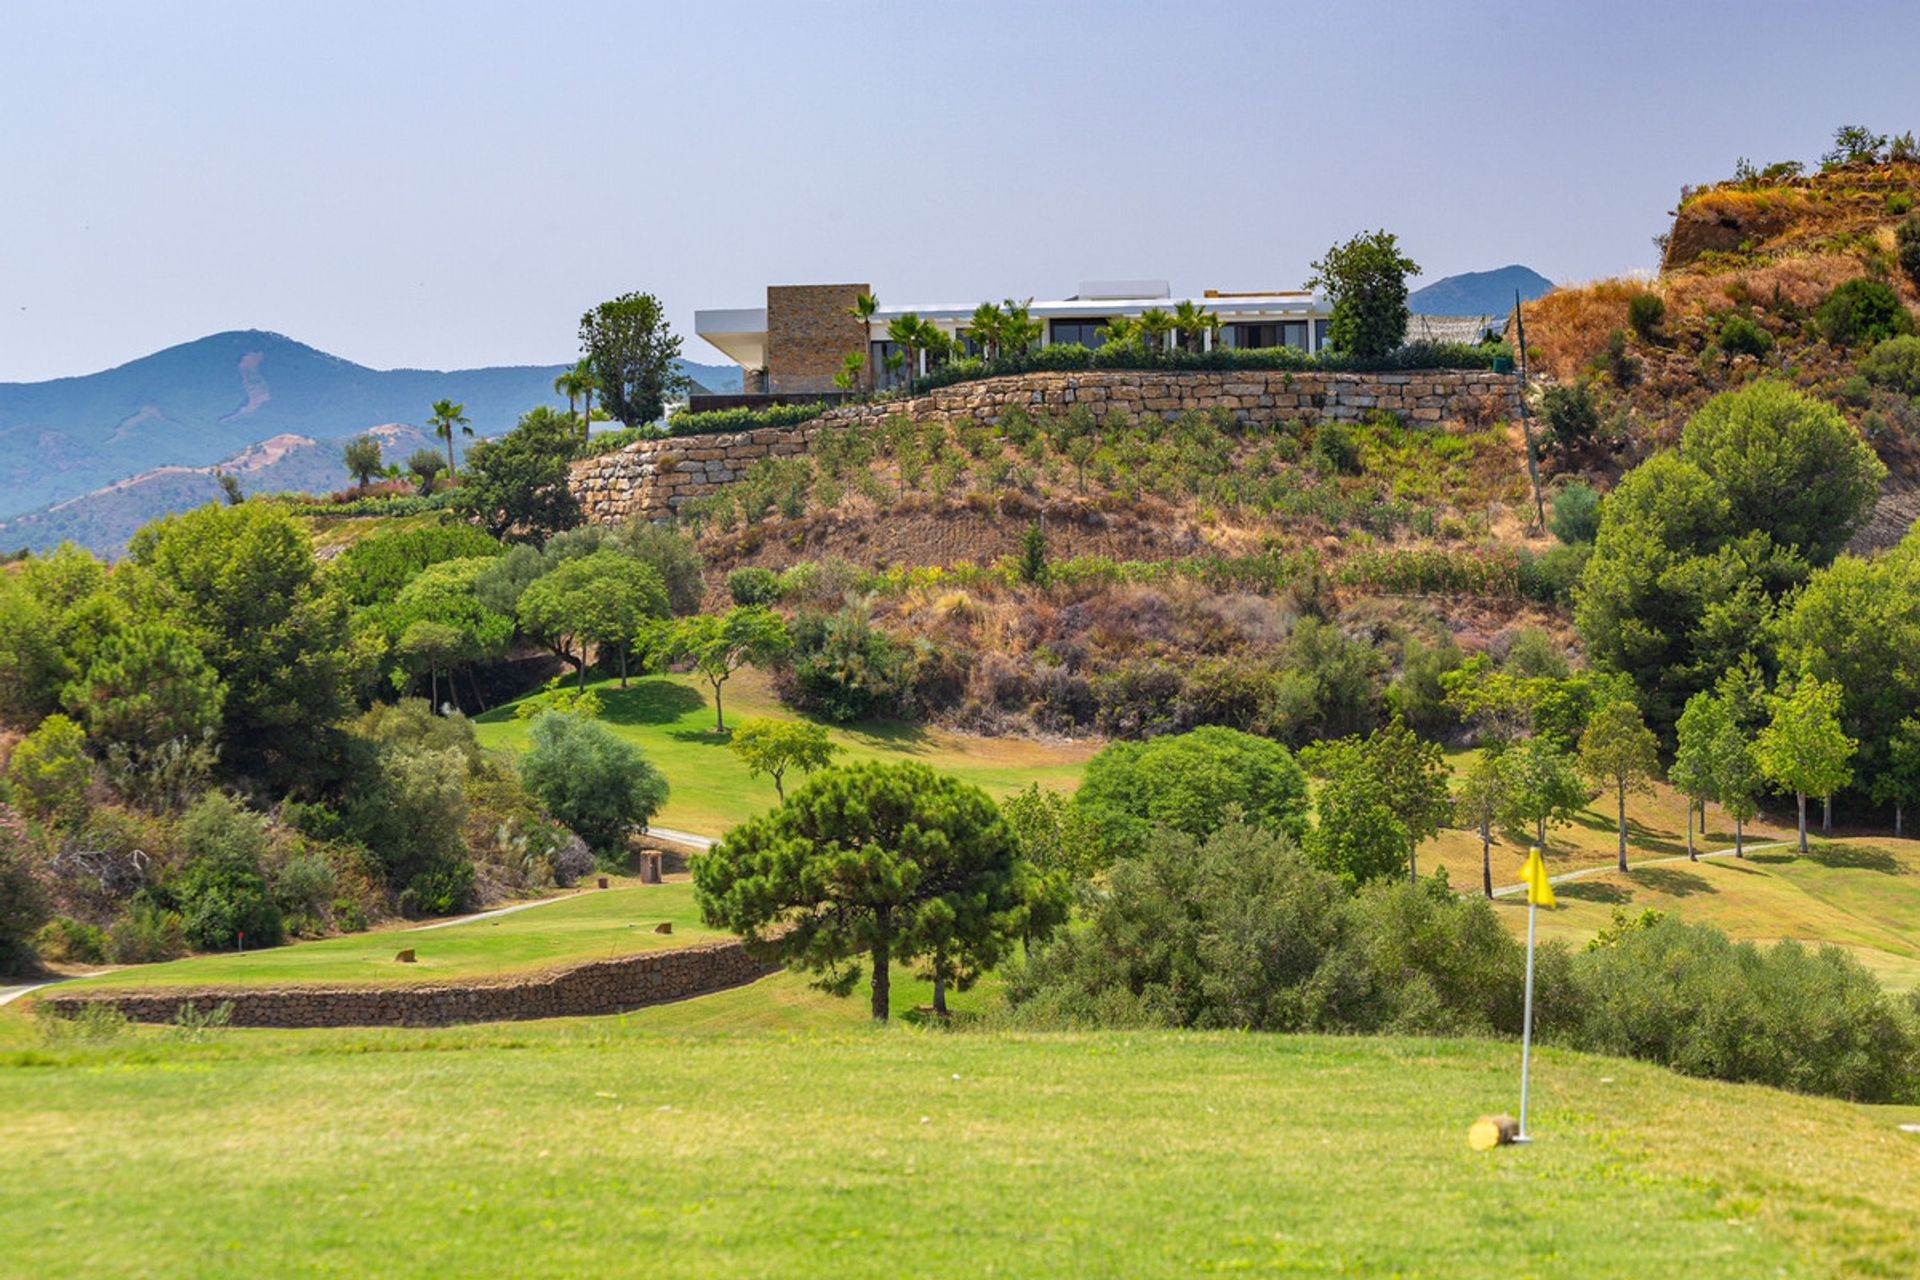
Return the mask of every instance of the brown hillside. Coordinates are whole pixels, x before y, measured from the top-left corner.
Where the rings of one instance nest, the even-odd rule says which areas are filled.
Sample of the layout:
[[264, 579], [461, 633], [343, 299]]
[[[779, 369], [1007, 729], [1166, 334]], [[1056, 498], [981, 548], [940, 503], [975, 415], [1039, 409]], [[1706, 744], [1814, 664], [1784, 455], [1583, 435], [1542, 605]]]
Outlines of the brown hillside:
[[[1586, 380], [1598, 400], [1605, 425], [1600, 442], [1583, 457], [1561, 460], [1560, 467], [1585, 471], [1605, 483], [1655, 449], [1675, 443], [1686, 419], [1712, 396], [1762, 376], [1782, 378], [1838, 407], [1873, 443], [1890, 469], [1888, 508], [1875, 523], [1875, 536], [1904, 534], [1916, 504], [1903, 494], [1920, 480], [1920, 410], [1908, 397], [1869, 385], [1857, 375], [1864, 350], [1838, 346], [1821, 335], [1814, 313], [1837, 286], [1864, 277], [1887, 282], [1910, 311], [1920, 310], [1920, 289], [1895, 260], [1895, 230], [1920, 202], [1920, 163], [1845, 167], [1770, 184], [1752, 179], [1685, 192], [1668, 236], [1663, 270], [1655, 281], [1617, 279], [1557, 290], [1524, 308], [1528, 341], [1537, 372], [1563, 384]], [[1749, 319], [1772, 340], [1764, 354], [1728, 354], [1720, 345], [1730, 319]], [[1628, 319], [1633, 298], [1650, 292], [1665, 302], [1665, 320], [1651, 334], [1635, 334]], [[1622, 344], [1618, 359], [1608, 349], [1617, 333]]]

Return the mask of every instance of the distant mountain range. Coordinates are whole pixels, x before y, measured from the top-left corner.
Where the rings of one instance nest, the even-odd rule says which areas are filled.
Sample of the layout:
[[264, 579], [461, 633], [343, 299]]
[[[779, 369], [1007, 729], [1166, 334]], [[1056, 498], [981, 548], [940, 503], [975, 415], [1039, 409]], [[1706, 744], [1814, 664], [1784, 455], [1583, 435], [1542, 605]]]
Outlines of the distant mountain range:
[[[36, 383], [0, 383], [0, 547], [46, 547], [67, 538], [102, 551], [117, 551], [136, 527], [157, 515], [199, 504], [219, 494], [215, 468], [236, 474], [248, 492], [332, 490], [347, 482], [339, 447], [346, 438], [371, 430], [385, 437], [388, 455], [402, 457], [428, 440], [419, 427], [435, 399], [461, 401], [478, 438], [502, 434], [536, 404], [562, 405], [551, 384], [565, 366], [510, 366], [448, 371], [370, 369], [274, 333], [251, 330], [221, 333], [174, 347], [100, 373]], [[681, 362], [684, 372], [706, 388], [738, 390], [740, 369]]]
[[1442, 278], [1412, 292], [1409, 296], [1409, 308], [1415, 315], [1442, 315], [1465, 316], [1504, 315], [1513, 309], [1516, 289], [1522, 301], [1531, 301], [1554, 289], [1552, 281], [1530, 268], [1516, 264], [1489, 271], [1463, 273]]

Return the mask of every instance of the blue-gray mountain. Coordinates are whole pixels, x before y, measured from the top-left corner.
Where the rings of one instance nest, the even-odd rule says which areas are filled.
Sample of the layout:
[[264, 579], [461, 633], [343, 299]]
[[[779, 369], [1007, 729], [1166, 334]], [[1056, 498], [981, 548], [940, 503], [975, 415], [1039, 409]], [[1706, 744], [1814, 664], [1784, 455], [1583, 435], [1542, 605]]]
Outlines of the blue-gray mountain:
[[1504, 315], [1513, 309], [1516, 289], [1522, 301], [1531, 301], [1552, 290], [1554, 283], [1532, 269], [1516, 264], [1489, 271], [1463, 273], [1442, 278], [1412, 292], [1409, 297], [1409, 308], [1414, 314], [1467, 316]]
[[[424, 423], [431, 403], [443, 397], [464, 403], [477, 436], [498, 435], [537, 404], [563, 404], [551, 385], [563, 366], [516, 366], [447, 371], [371, 369], [333, 356], [281, 335], [251, 330], [214, 334], [99, 373], [36, 383], [0, 383], [0, 519], [78, 497], [159, 468], [200, 468], [218, 464], [279, 437], [300, 436], [338, 454], [336, 442], [380, 425]], [[728, 373], [737, 386], [739, 371], [686, 363], [685, 372], [710, 389], [724, 390]], [[334, 458], [328, 479], [306, 474], [300, 479], [331, 488], [346, 477]]]

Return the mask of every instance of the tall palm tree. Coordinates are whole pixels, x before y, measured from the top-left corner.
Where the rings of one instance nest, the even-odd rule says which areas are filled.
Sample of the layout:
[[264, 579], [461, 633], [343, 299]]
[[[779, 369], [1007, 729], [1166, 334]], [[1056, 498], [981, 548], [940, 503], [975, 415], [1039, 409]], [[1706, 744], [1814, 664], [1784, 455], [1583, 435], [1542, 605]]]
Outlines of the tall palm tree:
[[998, 358], [1001, 350], [1003, 327], [1006, 319], [1000, 307], [992, 302], [982, 302], [973, 312], [968, 324], [968, 335], [981, 350], [983, 356], [990, 361]]
[[434, 403], [428, 421], [435, 434], [446, 441], [449, 478], [458, 477], [454, 449], [454, 435], [456, 427], [463, 434], [469, 437], [474, 435], [469, 419], [464, 414], [464, 405], [444, 398]]
[[1204, 336], [1218, 325], [1217, 317], [1189, 299], [1180, 301], [1173, 314], [1173, 324], [1182, 336], [1182, 346], [1191, 351], [1198, 352], [1204, 348]]
[[589, 433], [594, 394], [601, 389], [601, 384], [589, 358], [584, 358], [555, 379], [555, 391], [567, 396], [569, 404], [569, 415], [578, 417], [580, 424], [580, 435], [583, 442]]
[[1171, 333], [1175, 327], [1174, 317], [1163, 309], [1155, 307], [1143, 311], [1136, 322], [1139, 331], [1146, 335], [1150, 349], [1159, 350], [1163, 348], [1165, 335]]
[[[848, 309], [848, 314], [860, 324], [862, 338], [861, 353], [866, 354], [871, 336], [871, 324], [879, 308], [877, 296], [870, 292], [863, 291], [857, 295], [854, 305]], [[873, 387], [874, 372], [869, 369], [869, 390]]]
[[1127, 342], [1135, 336], [1139, 328], [1134, 320], [1124, 316], [1117, 316], [1109, 319], [1108, 323], [1099, 327], [1096, 331], [1105, 343], [1112, 344], [1119, 344]]

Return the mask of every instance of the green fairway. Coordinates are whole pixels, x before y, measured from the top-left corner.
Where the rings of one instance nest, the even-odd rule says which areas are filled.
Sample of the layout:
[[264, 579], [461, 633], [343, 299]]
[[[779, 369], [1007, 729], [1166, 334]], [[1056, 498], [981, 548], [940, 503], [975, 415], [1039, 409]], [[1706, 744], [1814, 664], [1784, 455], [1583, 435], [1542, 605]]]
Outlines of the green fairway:
[[[730, 750], [728, 737], [716, 733], [712, 694], [705, 682], [694, 677], [670, 675], [636, 679], [623, 691], [616, 680], [589, 682], [605, 704], [604, 719], [617, 733], [641, 746], [671, 784], [670, 800], [655, 819], [660, 826], [714, 836], [774, 805], [776, 794], [770, 778], [754, 779]], [[833, 727], [832, 738], [843, 749], [842, 762], [872, 759], [894, 761], [913, 760], [979, 785], [998, 798], [1037, 783], [1062, 790], [1073, 790], [1086, 761], [1098, 750], [1099, 742], [1044, 743], [1022, 738], [983, 738], [893, 721]], [[779, 704], [761, 673], [748, 669], [725, 684], [725, 707], [729, 725], [750, 717], [799, 718]], [[528, 722], [515, 719], [512, 703], [476, 718], [480, 743], [489, 748], [519, 750], [526, 745]], [[803, 780], [789, 777], [789, 789]]]
[[1189, 1275], [1241, 1270], [1310, 1275], [1688, 1277], [1912, 1275], [1920, 1265], [1911, 1212], [1920, 1199], [1920, 1139], [1894, 1129], [1911, 1114], [1695, 1081], [1636, 1064], [1548, 1050], [1538, 1062], [1533, 1146], [1475, 1155], [1463, 1140], [1474, 1116], [1514, 1106], [1516, 1048], [1502, 1043], [1159, 1033], [1037, 1036], [861, 1028], [858, 1001], [821, 1009], [844, 1029], [697, 1034], [687, 1012], [730, 1000], [733, 1015], [793, 980], [778, 978], [736, 992], [614, 1019], [425, 1031], [230, 1032], [210, 1043], [177, 1043], [158, 1030], [103, 1047], [0, 1052], [1, 1273], [12, 1275], [716, 1276]]
[[[609, 890], [583, 889], [571, 897], [492, 918], [440, 928], [362, 933], [242, 954], [208, 954], [155, 965], [138, 966], [73, 983], [76, 988], [224, 985], [276, 986], [434, 982], [540, 969], [733, 936], [701, 925], [690, 882], [655, 885], [631, 884]], [[416, 963], [396, 963], [395, 954], [404, 947], [415, 950]], [[672, 934], [655, 934], [653, 926], [671, 921]]]
[[[1805, 858], [1791, 848], [1759, 849], [1743, 860], [1717, 858], [1696, 863], [1680, 861], [1591, 877], [1556, 888], [1560, 909], [1540, 914], [1541, 936], [1581, 944], [1610, 923], [1616, 909], [1635, 914], [1649, 908], [1717, 926], [1735, 938], [1769, 942], [1787, 939], [1845, 947], [1895, 992], [1920, 987], [1920, 842], [1876, 838], [1845, 842], [1816, 841]], [[1525, 903], [1514, 897], [1500, 901], [1498, 909], [1516, 931], [1524, 930]]]

